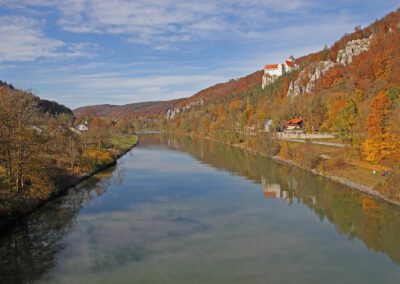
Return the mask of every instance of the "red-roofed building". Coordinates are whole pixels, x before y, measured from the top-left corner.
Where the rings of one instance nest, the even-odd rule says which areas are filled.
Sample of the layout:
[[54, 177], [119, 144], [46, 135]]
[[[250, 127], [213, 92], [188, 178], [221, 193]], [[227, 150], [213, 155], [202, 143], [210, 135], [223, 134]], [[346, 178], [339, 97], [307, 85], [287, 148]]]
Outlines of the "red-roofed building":
[[298, 66], [295, 62], [295, 59], [291, 56], [282, 64], [270, 64], [265, 66], [264, 69], [264, 73], [262, 81], [262, 88], [264, 89], [266, 85], [276, 80], [277, 77], [281, 76], [286, 73], [298, 68]]
[[280, 64], [269, 64], [271, 65], [266, 65], [264, 69], [269, 70], [278, 69], [279, 65]]
[[301, 131], [301, 133], [303, 129], [304, 119], [302, 118], [294, 118], [284, 122], [283, 126], [285, 132], [297, 132]]

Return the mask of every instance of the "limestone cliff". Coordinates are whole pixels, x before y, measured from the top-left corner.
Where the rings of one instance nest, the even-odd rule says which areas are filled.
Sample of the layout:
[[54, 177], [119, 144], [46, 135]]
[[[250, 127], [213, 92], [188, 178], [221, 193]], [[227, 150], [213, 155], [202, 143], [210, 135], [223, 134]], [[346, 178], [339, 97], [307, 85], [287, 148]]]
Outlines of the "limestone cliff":
[[296, 80], [291, 82], [287, 94], [288, 97], [295, 97], [304, 94], [308, 93], [312, 93], [315, 89], [317, 81], [324, 75], [332, 68], [338, 65], [348, 65], [352, 63], [353, 57], [358, 55], [365, 51], [367, 51], [369, 47], [371, 41], [371, 37], [362, 39], [349, 41], [344, 49], [338, 51], [337, 57], [335, 62], [331, 60], [323, 61], [312, 63], [300, 72]]
[[176, 117], [179, 114], [187, 110], [190, 110], [192, 107], [200, 105], [203, 105], [204, 101], [205, 100], [200, 100], [198, 101], [194, 101], [187, 104], [183, 106], [177, 107], [173, 109], [168, 109], [166, 113], [166, 119], [172, 119]]

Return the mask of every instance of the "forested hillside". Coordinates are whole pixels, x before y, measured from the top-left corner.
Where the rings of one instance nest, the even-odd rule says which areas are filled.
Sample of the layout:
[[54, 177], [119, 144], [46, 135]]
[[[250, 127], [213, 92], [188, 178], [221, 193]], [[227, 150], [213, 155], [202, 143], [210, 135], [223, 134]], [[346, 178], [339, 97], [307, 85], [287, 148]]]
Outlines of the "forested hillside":
[[[228, 89], [226, 93], [214, 96], [213, 99], [182, 113], [164, 124], [169, 130], [211, 137], [236, 143], [241, 141], [247, 129], [261, 130], [267, 118], [273, 119], [275, 129], [279, 129], [282, 122], [294, 117], [304, 117], [306, 132], [325, 131], [337, 133], [343, 141], [351, 146], [352, 154], [368, 161], [377, 163], [392, 160], [398, 160], [399, 138], [399, 125], [400, 55], [400, 11], [398, 10], [365, 28], [356, 27], [354, 32], [346, 35], [331, 47], [298, 59], [299, 69], [283, 76], [262, 91], [260, 80], [258, 84], [249, 84], [238, 92], [233, 92]], [[364, 39], [368, 40], [369, 46], [367, 50], [353, 57], [344, 64], [340, 64], [340, 57], [345, 55], [346, 47]], [[325, 72], [317, 71], [317, 67], [331, 65]], [[288, 92], [291, 86], [298, 87], [298, 92]]]
[[[399, 200], [400, 196], [397, 186], [399, 180], [400, 146], [400, 44], [400, 9], [364, 28], [355, 27], [354, 32], [346, 35], [330, 47], [297, 59], [298, 69], [285, 74], [263, 89], [261, 87], [261, 78], [257, 84], [249, 83], [238, 92], [227, 90], [200, 105], [196, 105], [164, 120], [161, 127], [168, 131], [204, 137], [233, 144], [240, 144], [253, 149], [267, 149], [269, 154], [293, 161], [318, 172], [344, 176], [352, 180], [356, 179], [371, 187], [380, 188], [386, 195]], [[323, 149], [307, 145], [299, 145], [271, 139], [276, 131], [281, 131], [286, 120], [298, 117], [304, 118], [304, 132], [309, 133], [329, 132], [336, 135], [345, 146], [342, 150]], [[372, 173], [369, 169], [386, 169], [390, 174], [388, 179], [382, 179]], [[262, 135], [266, 121], [272, 121], [269, 134]], [[353, 167], [367, 163], [376, 166]]]
[[93, 115], [110, 118], [121, 119], [133, 119], [147, 117], [159, 118], [161, 116], [165, 114], [168, 109], [173, 107], [184, 101], [186, 99], [176, 99], [178, 100], [164, 101], [155, 101], [149, 102], [135, 103], [124, 105], [97, 105], [81, 107], [74, 110], [74, 115], [78, 118], [82, 118], [87, 117]]
[[71, 110], [57, 103], [44, 100], [27, 92], [15, 89], [12, 85], [2, 83], [0, 87], [0, 226], [5, 222], [22, 213], [29, 211], [40, 203], [59, 191], [77, 183], [81, 178], [114, 161], [121, 152], [133, 146], [137, 137], [133, 135], [133, 125], [124, 123], [116, 123], [94, 116], [87, 121], [86, 131], [78, 131]]
[[[32, 93], [28, 92], [24, 92], [25, 96], [31, 96], [39, 107], [40, 112], [45, 113], [49, 113], [54, 115], [59, 114], [64, 114], [68, 115], [72, 117], [74, 115], [73, 114], [72, 110], [67, 107], [56, 102], [43, 99], [37, 96], [34, 96]], [[14, 86], [11, 84], [9, 84], [0, 80], [0, 88], [2, 87], [7, 89], [14, 90], [15, 90]]]

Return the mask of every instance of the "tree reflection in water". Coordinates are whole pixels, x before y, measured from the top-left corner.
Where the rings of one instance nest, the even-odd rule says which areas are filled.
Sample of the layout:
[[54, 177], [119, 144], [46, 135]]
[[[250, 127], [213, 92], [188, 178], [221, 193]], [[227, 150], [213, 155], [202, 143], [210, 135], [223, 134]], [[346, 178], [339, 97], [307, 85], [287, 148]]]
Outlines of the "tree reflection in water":
[[[173, 137], [166, 135], [147, 135], [140, 138], [143, 144], [165, 145], [174, 150], [187, 153], [203, 163], [244, 177], [256, 183], [263, 183], [264, 198], [280, 198], [286, 201], [289, 205], [295, 201], [304, 204], [313, 210], [319, 217], [321, 221], [326, 219], [335, 225], [337, 231], [346, 235], [351, 239], [356, 238], [362, 240], [369, 249], [387, 254], [391, 259], [400, 265], [400, 210], [395, 206], [329, 181], [325, 178], [316, 176], [303, 170], [280, 164], [268, 158], [257, 156], [241, 149], [218, 143], [189, 137]], [[318, 186], [309, 186], [317, 181]]]
[[89, 202], [96, 196], [100, 196], [104, 194], [112, 183], [119, 183], [123, 178], [123, 172], [120, 167], [113, 167], [89, 179], [80, 186], [69, 190], [65, 195], [47, 203], [43, 208], [41, 208], [5, 232], [0, 237], [0, 283], [26, 283], [33, 282], [47, 274], [56, 264], [56, 256], [64, 247], [62, 240], [73, 230], [76, 218], [80, 211], [84, 203]]
[[[400, 210], [395, 207], [311, 174], [299, 169], [280, 164], [267, 158], [256, 156], [240, 149], [213, 142], [185, 137], [171, 137], [164, 135], [142, 135], [138, 148], [145, 144], [145, 148], [162, 147], [189, 154], [200, 162], [246, 178], [254, 183], [261, 184], [260, 198], [272, 198], [281, 200], [289, 206], [294, 203], [301, 203], [307, 205], [321, 220], [327, 220], [335, 226], [337, 231], [350, 237], [362, 240], [369, 249], [384, 253], [400, 264]], [[119, 163], [118, 167], [104, 172], [89, 180], [79, 188], [70, 190], [67, 194], [50, 202], [0, 237], [0, 283], [23, 283], [46, 279], [52, 269], [57, 266], [57, 259], [65, 245], [64, 238], [76, 229], [77, 218], [83, 204], [91, 203], [96, 197], [104, 194], [111, 185], [123, 183], [124, 177], [124, 167]], [[138, 257], [138, 252], [127, 252], [126, 247], [122, 247], [123, 251], [110, 261], [118, 266], [124, 255]], [[103, 262], [100, 257], [94, 266], [101, 270], [111, 262]], [[158, 229], [167, 234], [171, 221], [159, 220], [166, 226]], [[198, 228], [198, 223], [189, 223], [192, 229]], [[186, 221], [178, 218], [173, 223]], [[149, 238], [146, 233], [142, 238]], [[160, 232], [156, 230], [156, 237]]]

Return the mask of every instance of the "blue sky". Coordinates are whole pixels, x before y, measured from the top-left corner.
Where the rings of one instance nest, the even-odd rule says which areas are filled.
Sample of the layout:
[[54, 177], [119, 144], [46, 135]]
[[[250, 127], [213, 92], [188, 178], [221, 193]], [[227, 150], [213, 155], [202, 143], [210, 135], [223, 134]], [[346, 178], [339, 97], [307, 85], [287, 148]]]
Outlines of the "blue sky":
[[18, 0], [0, 0], [0, 80], [7, 81], [22, 89], [29, 90], [44, 98], [58, 101], [72, 108], [94, 104], [122, 104], [153, 100], [164, 100], [189, 96], [210, 85], [246, 75], [260, 69], [267, 63], [277, 63], [292, 54], [296, 57], [321, 49], [325, 44], [329, 46], [347, 32], [351, 32], [356, 25], [364, 26], [400, 7], [400, 0], [319, 0], [207, 0], [197, 1], [175, 0]]

